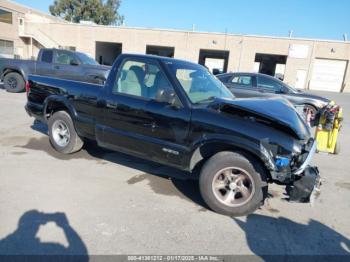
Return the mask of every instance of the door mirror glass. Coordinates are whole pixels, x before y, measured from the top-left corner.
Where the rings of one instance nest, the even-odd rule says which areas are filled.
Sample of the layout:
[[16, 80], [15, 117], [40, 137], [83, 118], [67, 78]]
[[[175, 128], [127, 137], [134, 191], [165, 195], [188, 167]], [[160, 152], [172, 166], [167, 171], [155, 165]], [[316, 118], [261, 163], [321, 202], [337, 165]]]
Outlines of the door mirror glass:
[[80, 64], [78, 60], [77, 59], [73, 59], [70, 61], [70, 65], [74, 66], [78, 66]]

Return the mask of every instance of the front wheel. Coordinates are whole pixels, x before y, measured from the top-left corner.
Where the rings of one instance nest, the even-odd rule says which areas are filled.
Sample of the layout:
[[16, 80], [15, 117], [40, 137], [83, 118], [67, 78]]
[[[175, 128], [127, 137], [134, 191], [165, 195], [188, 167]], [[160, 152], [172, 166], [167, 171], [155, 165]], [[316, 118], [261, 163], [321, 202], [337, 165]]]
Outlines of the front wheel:
[[249, 159], [242, 154], [231, 152], [220, 152], [209, 159], [204, 165], [201, 172], [199, 184], [202, 197], [211, 209], [221, 214], [231, 216], [243, 216], [252, 213], [262, 205], [267, 187], [266, 178], [264, 170], [258, 162]]
[[307, 124], [311, 124], [312, 121], [316, 118], [317, 112], [317, 108], [311, 105], [307, 104], [305, 104], [304, 107], [304, 112], [306, 120], [309, 123]]
[[72, 120], [69, 114], [65, 111], [60, 111], [55, 113], [50, 117], [48, 122], [49, 132], [50, 141], [55, 150], [61, 153], [66, 154], [71, 154], [76, 152], [80, 150], [83, 146], [83, 141], [78, 135], [76, 131]]

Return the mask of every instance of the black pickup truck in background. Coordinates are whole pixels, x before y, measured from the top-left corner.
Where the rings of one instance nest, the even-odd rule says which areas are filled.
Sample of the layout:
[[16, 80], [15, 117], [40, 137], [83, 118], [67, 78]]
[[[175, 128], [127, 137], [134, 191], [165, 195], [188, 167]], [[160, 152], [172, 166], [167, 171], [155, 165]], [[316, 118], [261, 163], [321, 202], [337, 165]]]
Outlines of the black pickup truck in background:
[[25, 89], [25, 82], [29, 75], [37, 75], [54, 77], [64, 79], [94, 83], [103, 84], [107, 78], [111, 67], [99, 65], [94, 59], [83, 53], [79, 52], [56, 49], [40, 49], [37, 60], [38, 61], [11, 59], [0, 59], [0, 82], [3, 82], [5, 89], [9, 92], [23, 92]]
[[273, 98], [235, 99], [231, 92], [216, 78], [200, 65], [163, 57], [123, 54], [115, 61], [104, 87], [92, 84], [39, 76], [29, 76], [26, 110], [29, 115], [48, 124], [50, 143], [60, 153], [71, 154], [80, 150], [86, 140], [95, 140], [99, 146], [118, 151], [174, 167], [192, 174], [199, 174], [199, 186], [202, 197], [210, 208], [220, 213], [232, 216], [245, 215], [255, 211], [263, 202], [267, 195], [268, 183], [274, 183], [287, 186], [290, 200], [307, 202], [321, 183], [317, 168], [308, 166], [317, 148], [308, 126], [289, 101], [279, 97]]

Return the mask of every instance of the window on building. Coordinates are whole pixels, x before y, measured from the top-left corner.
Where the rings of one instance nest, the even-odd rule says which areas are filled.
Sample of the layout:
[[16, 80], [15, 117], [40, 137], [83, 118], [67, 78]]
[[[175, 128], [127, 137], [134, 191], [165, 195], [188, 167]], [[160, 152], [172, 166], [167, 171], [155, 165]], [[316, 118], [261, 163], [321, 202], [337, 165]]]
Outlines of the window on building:
[[12, 13], [2, 9], [0, 9], [0, 22], [11, 24], [12, 24]]
[[0, 57], [2, 56], [6, 57], [11, 56], [13, 56], [14, 52], [14, 45], [13, 41], [1, 40], [0, 38]]

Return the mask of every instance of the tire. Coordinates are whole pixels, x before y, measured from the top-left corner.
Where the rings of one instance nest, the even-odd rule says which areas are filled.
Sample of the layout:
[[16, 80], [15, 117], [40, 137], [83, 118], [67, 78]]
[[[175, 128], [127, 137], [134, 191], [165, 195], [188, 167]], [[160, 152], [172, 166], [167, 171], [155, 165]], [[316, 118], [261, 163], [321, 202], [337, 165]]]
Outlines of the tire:
[[71, 154], [80, 151], [83, 146], [84, 142], [78, 135], [76, 131], [72, 120], [69, 114], [65, 111], [58, 111], [51, 116], [48, 121], [49, 133], [50, 142], [54, 149], [59, 152], [65, 154]]
[[14, 93], [24, 92], [25, 90], [25, 81], [22, 76], [18, 73], [14, 72], [9, 72], [11, 73], [6, 74], [3, 81], [5, 89], [9, 92]]
[[[208, 206], [214, 211], [221, 214], [231, 216], [244, 216], [252, 213], [262, 205], [267, 194], [266, 174], [260, 163], [252, 160], [242, 154], [233, 152], [220, 152], [209, 159], [204, 165], [200, 173], [199, 184], [201, 195]], [[218, 190], [214, 189], [216, 185], [220, 185], [220, 189], [227, 181], [225, 173], [230, 175], [228, 176], [234, 176], [231, 182], [222, 189]], [[229, 197], [229, 192], [235, 196], [234, 200], [228, 203], [224, 201], [225, 197]], [[249, 198], [247, 196], [249, 192]]]
[[305, 104], [304, 107], [304, 111], [310, 112], [312, 115], [312, 117], [315, 117], [318, 111], [317, 108], [312, 105], [308, 104]]

